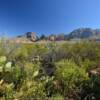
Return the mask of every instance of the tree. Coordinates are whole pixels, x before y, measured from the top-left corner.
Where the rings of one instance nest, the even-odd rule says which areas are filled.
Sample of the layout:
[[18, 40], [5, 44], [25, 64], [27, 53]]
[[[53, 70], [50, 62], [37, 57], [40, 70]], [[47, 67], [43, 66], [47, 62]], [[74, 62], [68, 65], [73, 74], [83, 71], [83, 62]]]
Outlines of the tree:
[[45, 40], [46, 38], [46, 37], [43, 33], [40, 37], [40, 40]]

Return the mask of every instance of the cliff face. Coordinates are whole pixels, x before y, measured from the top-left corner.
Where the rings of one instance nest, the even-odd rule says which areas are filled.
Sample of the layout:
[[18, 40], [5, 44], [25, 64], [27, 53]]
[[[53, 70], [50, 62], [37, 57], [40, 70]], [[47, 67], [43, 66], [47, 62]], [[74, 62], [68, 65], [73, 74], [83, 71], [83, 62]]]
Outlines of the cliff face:
[[35, 42], [37, 39], [36, 33], [32, 32], [27, 32], [26, 34], [26, 38], [32, 41], [33, 42]]
[[28, 32], [23, 35], [18, 36], [14, 38], [7, 40], [11, 43], [32, 43], [36, 41], [38, 37], [37, 37], [36, 33], [32, 32]]

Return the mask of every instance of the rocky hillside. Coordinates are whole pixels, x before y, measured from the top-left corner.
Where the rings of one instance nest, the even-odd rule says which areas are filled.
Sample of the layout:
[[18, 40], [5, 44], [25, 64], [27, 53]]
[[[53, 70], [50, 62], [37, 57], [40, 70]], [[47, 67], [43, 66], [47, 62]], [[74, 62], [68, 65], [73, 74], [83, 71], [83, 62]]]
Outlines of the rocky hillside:
[[67, 38], [72, 39], [76, 38], [85, 39], [96, 38], [100, 38], [100, 29], [96, 29], [86, 28], [78, 28], [80, 29], [76, 29], [71, 32], [67, 35]]
[[31, 43], [37, 41], [38, 37], [37, 37], [36, 33], [32, 32], [28, 32], [23, 35], [21, 35], [11, 39], [9, 39], [9, 42], [14, 43]]
[[11, 39], [8, 40], [13, 43], [13, 42], [16, 43], [32, 43], [37, 41], [41, 42], [39, 41], [44, 40], [53, 41], [51, 40], [56, 41], [60, 41], [71, 40], [75, 39], [73, 40], [84, 39], [97, 39], [95, 40], [100, 41], [100, 29], [96, 29], [86, 28], [79, 28], [74, 30], [68, 34], [67, 35], [63, 33], [64, 34], [55, 34], [47, 36], [44, 35], [40, 37], [38, 37], [36, 33], [32, 32], [28, 32], [23, 35], [21, 35]]

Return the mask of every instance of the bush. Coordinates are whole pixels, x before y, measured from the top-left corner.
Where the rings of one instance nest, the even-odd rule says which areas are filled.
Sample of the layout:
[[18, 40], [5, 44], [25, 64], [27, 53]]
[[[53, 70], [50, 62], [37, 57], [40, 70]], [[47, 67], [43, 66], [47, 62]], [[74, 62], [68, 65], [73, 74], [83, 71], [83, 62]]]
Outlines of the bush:
[[60, 81], [61, 83], [61, 90], [63, 91], [59, 91], [65, 96], [69, 96], [72, 95], [73, 92], [79, 89], [81, 89], [85, 82], [89, 80], [89, 78], [84, 68], [81, 68], [75, 64], [72, 60], [63, 60], [61, 61], [56, 63], [57, 68], [56, 69], [55, 75], [56, 79]]
[[[71, 43], [57, 44], [56, 42], [41, 44], [12, 44], [6, 44], [3, 40], [0, 44], [0, 99], [3, 100], [11, 100], [16, 99], [20, 100], [27, 99], [29, 100], [34, 99], [38, 100], [42, 99], [49, 100], [58, 100], [56, 99], [62, 100], [66, 99], [71, 100], [69, 99], [78, 100], [83, 100], [85, 99], [94, 97], [99, 100], [100, 96], [99, 97], [100, 92], [99, 85], [100, 76], [98, 75], [93, 76], [89, 75], [90, 70], [94, 68], [99, 68], [100, 66], [100, 45], [99, 43], [89, 42]], [[34, 58], [39, 57], [39, 60]]]

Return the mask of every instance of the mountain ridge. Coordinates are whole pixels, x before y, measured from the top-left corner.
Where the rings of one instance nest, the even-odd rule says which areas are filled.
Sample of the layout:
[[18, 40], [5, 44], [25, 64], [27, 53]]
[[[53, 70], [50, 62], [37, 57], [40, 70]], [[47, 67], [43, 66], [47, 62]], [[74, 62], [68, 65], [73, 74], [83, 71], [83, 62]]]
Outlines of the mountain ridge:
[[100, 39], [100, 29], [85, 28], [78, 28], [72, 31], [68, 34], [55, 34], [47, 36], [43, 35], [45, 36], [42, 36], [42, 38], [37, 36], [38, 35], [34, 32], [27, 32], [24, 34], [16, 37], [10, 40], [10, 41], [20, 43], [30, 43], [42, 40], [48, 40], [53, 41], [51, 40], [59, 41], [63, 40], [67, 41], [65, 40], [79, 39]]
[[87, 39], [100, 36], [100, 29], [96, 29], [88, 28], [79, 28], [77, 29], [76, 29], [71, 32], [67, 35], [69, 39], [70, 38], [71, 39], [76, 38], [85, 39], [83, 38]]

